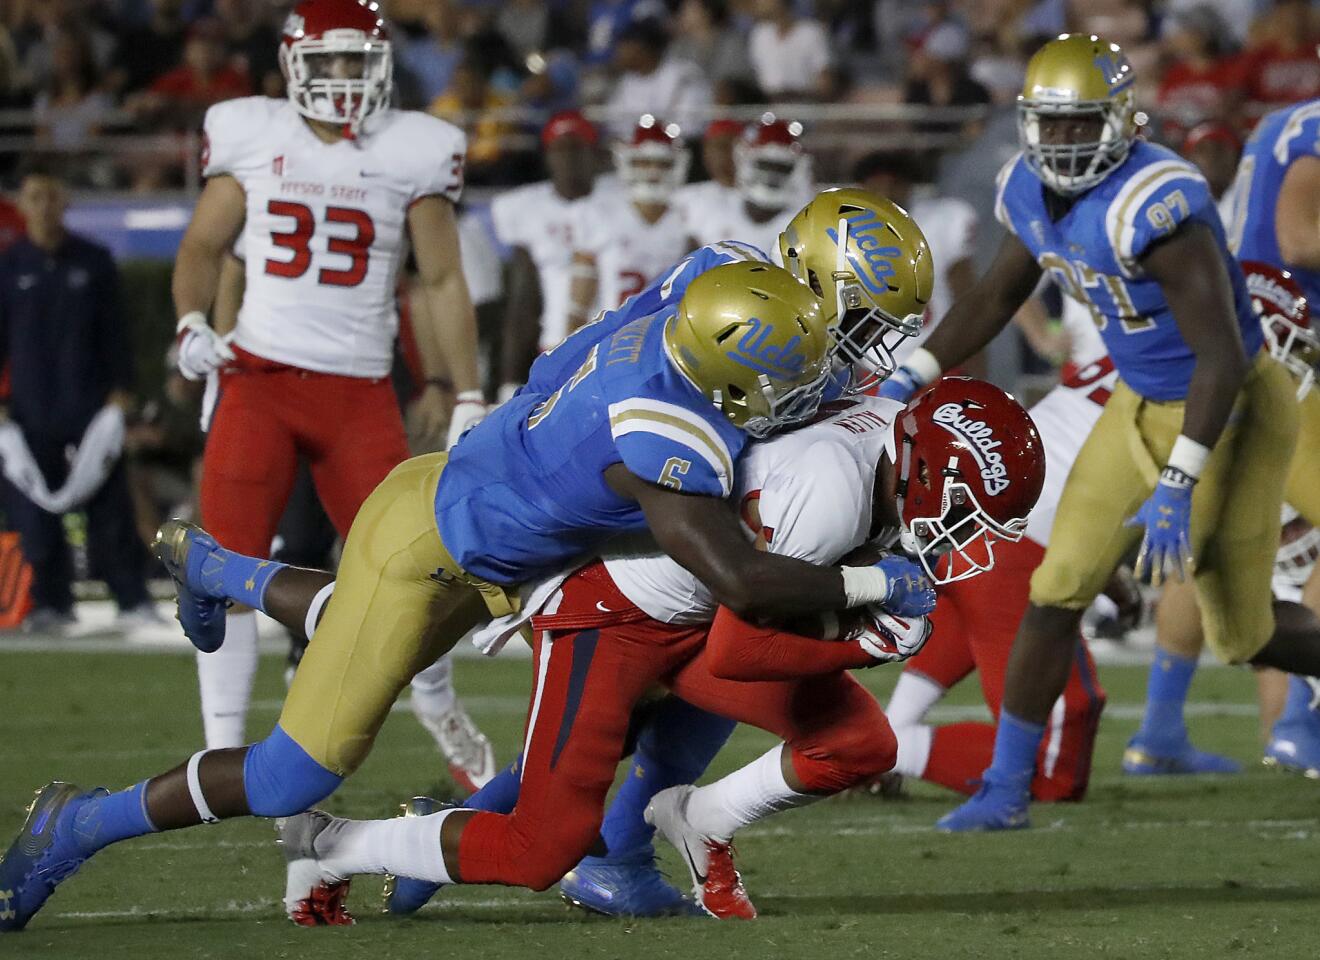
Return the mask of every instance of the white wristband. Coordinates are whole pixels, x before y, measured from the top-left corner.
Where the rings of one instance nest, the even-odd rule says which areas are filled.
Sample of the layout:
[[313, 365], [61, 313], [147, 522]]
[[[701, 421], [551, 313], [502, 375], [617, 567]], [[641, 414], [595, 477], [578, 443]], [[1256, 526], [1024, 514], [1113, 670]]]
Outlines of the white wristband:
[[1180, 471], [1193, 479], [1198, 479], [1209, 457], [1211, 450], [1202, 444], [1180, 434], [1176, 439], [1166, 465]]
[[869, 603], [879, 603], [887, 598], [890, 587], [889, 578], [878, 567], [854, 567], [844, 566], [840, 568], [847, 607], [851, 608]]
[[206, 315], [201, 311], [191, 311], [179, 319], [176, 326], [176, 334], [189, 330], [197, 329], [199, 327], [208, 327], [209, 325]]
[[479, 390], [460, 391], [455, 398], [456, 404], [473, 403], [484, 405], [484, 394]]
[[942, 371], [941, 364], [932, 353], [923, 347], [918, 347], [903, 363], [919, 382], [918, 386], [923, 386], [932, 382], [939, 377]]

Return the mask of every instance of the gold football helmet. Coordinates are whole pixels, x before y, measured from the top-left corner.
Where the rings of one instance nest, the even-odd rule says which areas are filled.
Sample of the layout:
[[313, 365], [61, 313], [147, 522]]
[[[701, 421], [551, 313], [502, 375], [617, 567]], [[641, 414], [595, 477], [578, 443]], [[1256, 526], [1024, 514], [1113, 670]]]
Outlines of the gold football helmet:
[[904, 210], [886, 198], [862, 189], [836, 188], [823, 191], [798, 212], [779, 237], [780, 249], [786, 267], [823, 299], [823, 309], [838, 358], [855, 369], [850, 392], [863, 392], [887, 377], [897, 367], [893, 352], [905, 338], [917, 335], [934, 286], [934, 275], [930, 249], [920, 228]]
[[830, 342], [819, 299], [788, 272], [766, 262], [736, 262], [716, 267], [693, 280], [663, 331], [667, 354], [681, 373], [737, 426], [755, 438], [814, 417], [831, 374]]
[[[1019, 141], [1028, 164], [1046, 186], [1058, 194], [1078, 195], [1099, 183], [1125, 160], [1136, 135], [1136, 115], [1133, 96], [1134, 71], [1120, 47], [1092, 35], [1064, 34], [1044, 45], [1029, 61], [1022, 94], [1018, 98]], [[1079, 139], [1068, 129], [1090, 120], [1095, 130], [1094, 139]]]

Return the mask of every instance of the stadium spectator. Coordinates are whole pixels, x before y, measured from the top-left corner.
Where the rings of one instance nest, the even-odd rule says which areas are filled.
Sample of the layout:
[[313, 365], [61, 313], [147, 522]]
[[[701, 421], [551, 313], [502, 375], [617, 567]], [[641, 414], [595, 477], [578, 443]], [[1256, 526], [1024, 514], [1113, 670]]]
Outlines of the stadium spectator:
[[643, 20], [661, 20], [668, 15], [668, 10], [663, 0], [595, 0], [590, 5], [586, 20], [586, 44], [585, 59], [588, 64], [595, 66], [603, 66], [614, 62], [617, 43], [631, 23]]
[[270, 5], [253, 0], [215, 0], [215, 15], [220, 24], [231, 66], [248, 77], [256, 93], [279, 98], [284, 95], [284, 85], [278, 61], [278, 31], [269, 16]]
[[1260, 41], [1247, 55], [1245, 65], [1246, 115], [1251, 126], [1268, 112], [1283, 105], [1320, 96], [1320, 63], [1316, 50], [1320, 35], [1316, 28], [1309, 0], [1276, 0], [1274, 6], [1262, 18], [1258, 25]]
[[1171, 16], [1164, 22], [1163, 43], [1171, 59], [1164, 70], [1157, 96], [1157, 106], [1165, 142], [1178, 144], [1192, 128], [1207, 122], [1234, 123], [1239, 106], [1242, 81], [1242, 65], [1240, 60], [1228, 52], [1226, 45], [1227, 32], [1214, 9], [1208, 6], [1198, 6]]
[[500, 5], [494, 19], [494, 26], [506, 43], [524, 59], [534, 54], [572, 47], [576, 38], [564, 10], [542, 0], [509, 0]]
[[[970, 48], [970, 39], [965, 28], [955, 20], [945, 20], [931, 30], [912, 54], [908, 79], [902, 96], [905, 104], [941, 108], [983, 105], [991, 102], [990, 93], [968, 73], [967, 60]], [[919, 129], [936, 130], [947, 129], [947, 123], [938, 122], [917, 124]]]
[[[675, 21], [675, 39], [670, 49], [675, 58], [688, 60], [696, 64], [715, 87], [719, 89], [732, 80], [750, 79], [753, 75], [746, 40], [732, 24], [728, 0], [684, 0], [679, 7]], [[730, 99], [727, 94], [715, 96], [719, 100]]]
[[38, 140], [43, 148], [51, 148], [63, 152], [76, 152], [85, 148], [90, 137], [95, 136], [113, 110], [113, 102], [108, 94], [97, 88], [97, 71], [86, 35], [65, 29], [59, 33], [52, 44], [51, 69], [49, 79], [36, 97], [34, 107]]
[[420, 25], [409, 24], [393, 39], [398, 78], [405, 86], [405, 105], [431, 103], [449, 88], [463, 53], [458, 12], [451, 0], [435, 0], [427, 5]]
[[1232, 221], [1232, 187], [1243, 145], [1241, 140], [1230, 126], [1220, 123], [1206, 123], [1192, 129], [1186, 136], [1181, 146], [1181, 154], [1195, 164], [1204, 175], [1217, 204], [1221, 219], [1226, 226]]
[[512, 97], [494, 88], [488, 66], [482, 57], [470, 50], [456, 69], [449, 87], [429, 105], [429, 112], [462, 128], [467, 136], [467, 155], [465, 179], [472, 184], [492, 183], [500, 179], [502, 162], [505, 155], [504, 139], [516, 129], [506, 114], [514, 104]]
[[798, 17], [790, 0], [756, 0], [754, 7], [757, 20], [748, 37], [749, 54], [758, 84], [767, 97], [778, 99], [828, 99], [833, 91], [832, 61], [829, 40], [823, 25], [818, 20]]
[[146, 93], [135, 95], [125, 106], [151, 125], [172, 129], [190, 130], [199, 128], [206, 109], [217, 102], [251, 94], [248, 76], [228, 64], [222, 29], [217, 20], [205, 19], [194, 22], [189, 29], [182, 64], [156, 79]]
[[[137, 532], [123, 464], [119, 462], [132, 377], [131, 345], [119, 311], [117, 270], [108, 250], [67, 231], [62, 222], [68, 198], [63, 183], [47, 172], [33, 172], [23, 179], [18, 200], [29, 232], [0, 257], [0, 351], [12, 374], [7, 426], [0, 428], [4, 458], [6, 515], [20, 534], [24, 554], [33, 569], [33, 610], [24, 624], [31, 629], [58, 632], [73, 621], [72, 565], [61, 514], [75, 509], [87, 512], [88, 542], [93, 574], [104, 578], [119, 605], [121, 626], [127, 627], [159, 620], [147, 597], [144, 577], [146, 552]], [[66, 452], [70, 446], [78, 447], [71, 463]]]
[[151, 83], [178, 64], [185, 37], [186, 26], [182, 18], [182, 0], [150, 0], [150, 15], [145, 23], [132, 26], [120, 33], [116, 62], [122, 73], [118, 85], [128, 93], [145, 90]]
[[704, 119], [703, 112], [712, 102], [710, 86], [700, 69], [691, 61], [679, 59], [668, 53], [670, 34], [662, 21], [651, 19], [632, 22], [619, 35], [613, 63], [621, 75], [607, 105], [611, 129], [622, 138], [630, 135], [640, 115], [648, 113], [658, 115], [683, 127], [693, 127]]

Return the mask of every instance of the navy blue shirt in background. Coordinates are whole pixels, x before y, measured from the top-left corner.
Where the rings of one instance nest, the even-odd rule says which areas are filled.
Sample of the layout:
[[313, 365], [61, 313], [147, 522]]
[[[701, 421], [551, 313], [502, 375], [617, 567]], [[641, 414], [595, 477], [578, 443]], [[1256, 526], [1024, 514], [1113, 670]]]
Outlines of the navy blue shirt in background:
[[0, 256], [0, 367], [7, 361], [11, 372], [10, 415], [23, 430], [29, 442], [77, 443], [94, 414], [105, 404], [112, 390], [132, 387], [132, 355], [130, 339], [120, 313], [117, 267], [107, 249], [70, 233], [56, 250], [48, 254], [23, 237]]

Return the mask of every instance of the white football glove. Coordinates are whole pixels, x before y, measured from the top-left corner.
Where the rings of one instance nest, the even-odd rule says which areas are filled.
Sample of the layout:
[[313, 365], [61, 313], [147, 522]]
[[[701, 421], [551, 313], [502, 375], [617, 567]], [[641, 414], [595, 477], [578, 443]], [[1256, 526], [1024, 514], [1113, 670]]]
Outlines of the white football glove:
[[865, 606], [865, 621], [852, 638], [877, 664], [903, 661], [918, 653], [930, 637], [933, 627], [927, 617], [901, 618], [883, 609], [881, 605], [872, 603]]
[[486, 416], [487, 410], [484, 398], [480, 391], [462, 391], [457, 394], [454, 408], [451, 416], [446, 444], [446, 450], [451, 449], [459, 440], [465, 432], [476, 425]]
[[222, 337], [208, 324], [204, 315], [198, 311], [194, 311], [179, 320], [175, 333], [183, 334], [178, 347], [177, 366], [184, 378], [193, 381], [203, 380], [222, 366], [235, 358], [228, 336]]

